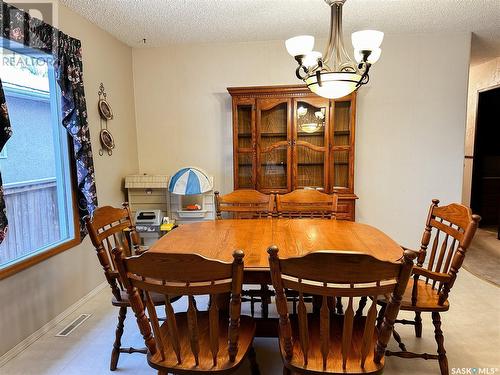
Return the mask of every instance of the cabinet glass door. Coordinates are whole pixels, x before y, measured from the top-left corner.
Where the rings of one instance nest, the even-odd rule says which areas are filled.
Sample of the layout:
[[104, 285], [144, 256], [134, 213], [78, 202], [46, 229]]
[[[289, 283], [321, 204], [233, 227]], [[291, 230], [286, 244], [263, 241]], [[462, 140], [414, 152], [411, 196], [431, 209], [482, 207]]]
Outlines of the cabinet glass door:
[[351, 102], [349, 101], [344, 101], [340, 102], [334, 102], [334, 129], [333, 146], [350, 146], [351, 140], [351, 129], [350, 122], [351, 110], [350, 112]]
[[352, 115], [351, 111], [352, 101], [335, 101], [333, 104], [332, 140], [331, 163], [333, 169], [330, 174], [331, 178], [331, 185], [334, 190], [352, 190], [352, 172], [351, 167], [353, 160], [351, 160], [353, 156], [352, 131]]
[[233, 129], [234, 135], [233, 149], [234, 157], [234, 189], [245, 188], [255, 188], [255, 177], [256, 173], [255, 166], [256, 153], [255, 134], [255, 100], [243, 98], [235, 101], [233, 104], [233, 121], [234, 125]]
[[266, 191], [288, 191], [290, 188], [290, 170], [291, 150], [290, 146], [291, 142], [290, 131], [290, 100], [263, 99], [257, 101], [257, 132], [258, 136], [257, 161], [257, 167], [258, 189]]
[[236, 177], [237, 179], [237, 188], [254, 188], [255, 185], [253, 179], [253, 169], [254, 161], [253, 163], [254, 153], [245, 153], [241, 152], [238, 153], [237, 162], [238, 164], [236, 169], [237, 173]]
[[249, 103], [242, 104], [236, 104], [237, 128], [237, 143], [239, 151], [246, 149], [252, 149], [252, 143], [253, 133], [252, 129], [253, 117], [253, 104]]
[[308, 99], [294, 101], [294, 138], [293, 142], [294, 188], [304, 188], [327, 189], [327, 180], [326, 176], [327, 170], [325, 167], [327, 159], [328, 149], [327, 139], [329, 118], [329, 100], [318, 98], [306, 98]]
[[333, 175], [334, 189], [349, 189], [349, 150], [337, 150], [333, 152]]

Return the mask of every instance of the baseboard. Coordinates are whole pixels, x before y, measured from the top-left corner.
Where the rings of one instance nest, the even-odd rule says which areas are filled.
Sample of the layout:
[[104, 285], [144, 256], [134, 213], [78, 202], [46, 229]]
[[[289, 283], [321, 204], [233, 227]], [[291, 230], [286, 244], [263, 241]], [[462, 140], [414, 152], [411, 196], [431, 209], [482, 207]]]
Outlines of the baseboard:
[[108, 285], [107, 281], [100, 284], [86, 295], [69, 307], [39, 329], [23, 340], [0, 357], [0, 368], [4, 366], [8, 362], [20, 354], [32, 344], [62, 321], [67, 317], [74, 312]]

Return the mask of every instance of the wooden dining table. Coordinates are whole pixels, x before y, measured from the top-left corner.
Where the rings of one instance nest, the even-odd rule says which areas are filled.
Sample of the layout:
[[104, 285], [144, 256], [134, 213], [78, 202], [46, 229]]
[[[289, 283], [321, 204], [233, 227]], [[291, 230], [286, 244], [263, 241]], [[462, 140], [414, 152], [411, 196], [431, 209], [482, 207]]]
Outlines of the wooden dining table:
[[[231, 262], [233, 251], [238, 250], [244, 251], [244, 283], [261, 285], [265, 292], [271, 283], [267, 250], [270, 246], [275, 245], [279, 248], [279, 258], [299, 257], [311, 252], [323, 250], [362, 252], [383, 260], [396, 262], [403, 256], [403, 250], [394, 240], [378, 229], [369, 225], [348, 221], [320, 219], [270, 219], [232, 219], [198, 222], [181, 225], [161, 238], [150, 247], [150, 252], [158, 252], [198, 254], [208, 258]], [[277, 331], [275, 323], [269, 324], [267, 304], [262, 303], [262, 311], [263, 321], [257, 331], [257, 336], [274, 336]]]

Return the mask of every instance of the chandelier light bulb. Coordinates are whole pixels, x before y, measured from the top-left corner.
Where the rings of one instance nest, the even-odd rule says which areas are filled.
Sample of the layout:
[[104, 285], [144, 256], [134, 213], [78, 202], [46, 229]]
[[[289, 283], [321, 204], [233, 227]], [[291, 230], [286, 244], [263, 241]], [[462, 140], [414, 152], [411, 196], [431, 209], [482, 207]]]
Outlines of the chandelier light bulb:
[[364, 30], [358, 31], [353, 33], [351, 37], [353, 46], [355, 50], [367, 50], [372, 51], [380, 47], [382, 43], [384, 37], [384, 33], [379, 31], [371, 30]]
[[308, 53], [307, 53], [303, 59], [302, 64], [308, 68], [312, 68], [318, 65], [318, 60], [322, 58], [322, 53], [321, 53], [317, 51], [312, 51]]
[[[381, 49], [379, 48], [375, 48], [377, 49], [372, 50], [370, 55], [368, 57], [367, 62], [371, 64], [372, 64], [376, 63], [379, 59], [381, 55]], [[355, 60], [359, 63], [363, 61], [363, 56], [360, 50], [354, 50], [354, 54]]]
[[302, 55], [306, 55], [312, 51], [314, 46], [314, 37], [309, 35], [303, 35], [297, 36], [286, 40], [285, 45], [288, 53], [293, 57]]

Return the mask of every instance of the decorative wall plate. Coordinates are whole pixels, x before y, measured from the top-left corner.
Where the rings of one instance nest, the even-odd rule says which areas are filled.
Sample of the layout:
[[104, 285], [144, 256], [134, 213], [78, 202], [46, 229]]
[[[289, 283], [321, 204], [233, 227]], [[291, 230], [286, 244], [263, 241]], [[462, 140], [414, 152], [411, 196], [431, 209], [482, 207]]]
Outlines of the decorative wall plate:
[[[106, 129], [102, 129], [100, 132], [100, 140], [103, 147], [106, 151], [107, 151], [108, 155], [112, 155], [112, 151], [115, 147], [114, 139], [111, 133]], [[98, 152], [102, 155], [103, 154], [102, 149]]]
[[113, 119], [113, 112], [109, 104], [105, 98], [101, 98], [98, 102], [98, 107], [99, 113], [102, 119], [106, 120], [110, 120]]
[[[106, 99], [107, 95], [105, 91], [103, 83], [101, 82], [98, 93], [99, 97], [98, 104], [98, 109], [100, 117], [101, 117], [100, 122], [100, 138], [101, 148], [99, 151], [99, 155], [104, 155], [105, 150], [108, 155], [112, 156], [112, 151], [115, 147], [114, 139], [112, 135], [108, 129], [108, 120], [113, 119], [113, 112], [109, 104]], [[103, 121], [105, 126], [103, 128]]]

